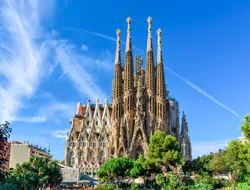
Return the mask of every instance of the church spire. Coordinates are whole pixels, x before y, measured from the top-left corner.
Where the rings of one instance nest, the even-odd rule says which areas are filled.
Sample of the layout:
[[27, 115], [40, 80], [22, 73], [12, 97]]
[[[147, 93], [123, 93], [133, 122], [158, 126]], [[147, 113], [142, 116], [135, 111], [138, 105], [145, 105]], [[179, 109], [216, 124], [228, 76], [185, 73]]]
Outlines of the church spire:
[[148, 106], [147, 108], [148, 112], [155, 113], [155, 72], [154, 59], [152, 43], [152, 25], [151, 27], [152, 18], [150, 17], [149, 16], [147, 20], [148, 24], [148, 36], [147, 45], [146, 60], [146, 64], [145, 81], [145, 85], [147, 90]]
[[148, 35], [147, 48], [147, 52], [152, 50], [152, 28], [151, 24], [152, 22], [152, 18], [150, 17], [149, 16], [147, 20], [148, 24]]
[[117, 29], [116, 33], [117, 35], [117, 42], [116, 53], [115, 64], [121, 64], [121, 60], [120, 49], [120, 35], [121, 33], [120, 29]]
[[126, 21], [127, 21], [128, 24], [127, 33], [126, 48], [126, 52], [127, 52], [132, 50], [131, 39], [131, 25], [130, 24], [132, 20], [129, 16]]
[[127, 32], [126, 51], [125, 61], [124, 70], [124, 112], [127, 113], [131, 110], [133, 110], [134, 104], [134, 83], [133, 60], [132, 51], [131, 32], [131, 28], [130, 24], [132, 20], [129, 16], [127, 19], [128, 27]]
[[156, 92], [157, 96], [158, 96], [164, 99], [166, 95], [166, 88], [165, 83], [164, 70], [163, 66], [162, 51], [161, 40], [161, 36], [162, 30], [160, 29], [157, 30], [158, 39], [158, 43], [157, 58], [157, 69], [156, 84], [157, 84], [156, 88]]

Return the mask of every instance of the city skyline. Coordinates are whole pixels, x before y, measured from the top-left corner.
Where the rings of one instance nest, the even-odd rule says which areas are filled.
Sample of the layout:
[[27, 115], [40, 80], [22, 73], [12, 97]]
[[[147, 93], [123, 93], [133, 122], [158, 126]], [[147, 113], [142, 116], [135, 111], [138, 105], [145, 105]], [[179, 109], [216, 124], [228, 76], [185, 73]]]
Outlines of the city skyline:
[[[95, 1], [98, 5], [93, 2], [78, 3], [69, 0], [65, 1], [49, 1], [45, 5], [35, 1], [24, 1], [24, 6], [18, 5], [18, 1], [5, 1], [1, 6], [1, 14], [0, 18], [2, 25], [0, 32], [0, 98], [5, 100], [1, 104], [0, 118], [2, 122], [6, 120], [10, 121], [13, 132], [10, 140], [27, 141], [44, 146], [51, 145], [51, 152], [55, 159], [63, 160], [66, 134], [70, 127], [69, 121], [75, 113], [77, 102], [85, 103], [89, 97], [94, 104], [97, 97], [103, 103], [106, 97], [111, 103], [111, 81], [113, 77], [113, 72], [116, 44], [116, 29], [120, 27], [122, 44], [121, 49], [123, 61], [125, 53], [126, 19], [129, 15], [132, 19], [131, 28], [134, 55], [142, 55], [145, 68], [147, 29], [147, 16], [153, 16], [152, 24], [153, 46], [156, 54], [157, 32], [159, 26], [162, 30], [162, 43], [165, 72], [165, 82], [170, 93], [180, 104], [180, 111], [185, 111], [187, 118], [193, 150], [193, 158], [223, 148], [229, 140], [238, 138], [241, 134], [239, 126], [250, 104], [247, 98], [250, 94], [247, 88], [250, 81], [247, 72], [249, 59], [247, 45], [250, 29], [245, 23], [249, 17], [247, 6], [250, 2], [235, 2], [231, 1], [223, 2], [210, 1], [204, 5], [198, 1], [179, 4], [168, 1], [159, 6], [159, 4], [135, 3], [130, 8], [129, 3], [105, 2]], [[138, 7], [145, 9], [142, 13], [138, 14]], [[124, 10], [116, 10], [122, 6]]]

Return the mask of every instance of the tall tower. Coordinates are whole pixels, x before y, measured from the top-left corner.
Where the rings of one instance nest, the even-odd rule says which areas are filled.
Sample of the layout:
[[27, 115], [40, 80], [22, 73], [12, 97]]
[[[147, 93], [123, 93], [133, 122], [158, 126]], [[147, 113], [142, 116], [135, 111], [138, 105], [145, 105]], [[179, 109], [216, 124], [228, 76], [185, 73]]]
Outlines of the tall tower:
[[119, 138], [119, 127], [120, 119], [123, 113], [123, 106], [122, 108], [123, 103], [123, 99], [122, 72], [121, 58], [120, 51], [120, 36], [121, 32], [119, 29], [116, 31], [117, 37], [117, 45], [116, 50], [115, 65], [114, 78], [113, 83], [112, 102], [112, 123], [111, 130], [114, 130], [114, 134], [112, 140], [111, 138], [111, 142], [114, 146], [114, 147], [110, 149], [112, 155], [113, 153], [114, 155], [115, 149], [117, 149], [118, 143], [117, 138]]
[[[127, 21], [128, 26], [127, 30], [126, 49], [125, 57], [124, 74], [124, 111], [123, 126], [121, 129], [124, 136], [125, 142], [120, 142], [121, 143], [125, 144], [123, 145], [124, 149], [126, 149], [130, 146], [133, 130], [134, 124], [133, 122], [135, 105], [134, 86], [134, 81], [133, 60], [132, 52], [131, 31], [131, 22], [132, 20], [129, 16], [126, 21]], [[125, 153], [126, 155], [126, 150]]]
[[156, 78], [156, 109], [157, 125], [157, 129], [160, 130], [167, 132], [167, 114], [166, 103], [167, 105], [166, 98], [166, 90], [164, 72], [162, 55], [161, 36], [162, 30], [160, 29], [157, 30], [158, 40], [157, 61]]
[[154, 58], [153, 54], [152, 37], [152, 28], [151, 24], [152, 22], [152, 18], [150, 17], [149, 16], [147, 20], [148, 22], [148, 38], [147, 43], [146, 62], [145, 82], [145, 83], [147, 98], [147, 120], [150, 129], [152, 129], [151, 133], [152, 132], [154, 131], [155, 121], [154, 123], [155, 117], [155, 73]]
[[133, 110], [135, 104], [134, 97], [134, 91], [133, 66], [132, 46], [131, 41], [131, 26], [130, 24], [132, 20], [129, 16], [127, 19], [128, 27], [127, 32], [126, 49], [126, 53], [124, 69], [124, 113], [125, 115], [129, 113]]

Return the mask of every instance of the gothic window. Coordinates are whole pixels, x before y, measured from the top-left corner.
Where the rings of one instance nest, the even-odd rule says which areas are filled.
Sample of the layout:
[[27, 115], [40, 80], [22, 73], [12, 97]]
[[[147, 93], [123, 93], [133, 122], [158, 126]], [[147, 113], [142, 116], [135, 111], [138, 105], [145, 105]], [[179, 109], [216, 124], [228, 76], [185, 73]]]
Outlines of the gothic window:
[[74, 152], [72, 150], [69, 155], [69, 165], [72, 166], [75, 164]]
[[100, 161], [104, 161], [105, 157], [105, 152], [103, 151], [100, 152], [100, 158], [99, 156]]
[[84, 137], [83, 136], [81, 140], [84, 141]]
[[107, 125], [107, 121], [105, 121], [105, 127]]
[[98, 125], [98, 121], [96, 121], [96, 127]]
[[91, 161], [95, 161], [95, 154], [93, 150], [90, 150], [89, 154], [89, 158]]
[[72, 135], [71, 140], [72, 141], [74, 141], [74, 137]]
[[82, 150], [79, 155], [79, 160], [80, 162], [84, 160], [84, 152]]
[[87, 126], [89, 126], [89, 121], [87, 121]]
[[88, 118], [89, 116], [89, 111], [87, 114]]
[[98, 117], [98, 112], [96, 112], [96, 116]]
[[101, 140], [104, 141], [104, 137], [102, 137]]

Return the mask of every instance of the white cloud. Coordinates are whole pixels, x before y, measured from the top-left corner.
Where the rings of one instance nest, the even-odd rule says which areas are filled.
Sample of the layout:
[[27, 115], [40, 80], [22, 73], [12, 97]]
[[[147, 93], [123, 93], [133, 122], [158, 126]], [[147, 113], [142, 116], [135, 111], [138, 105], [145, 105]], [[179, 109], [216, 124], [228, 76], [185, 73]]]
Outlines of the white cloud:
[[77, 90], [86, 96], [94, 100], [98, 97], [104, 100], [106, 96], [106, 95], [102, 90], [96, 83], [95, 78], [95, 71], [92, 76], [86, 69], [84, 66], [90, 64], [91, 64], [91, 62], [96, 64], [97, 62], [90, 58], [84, 59], [78, 54], [74, 52], [74, 46], [70, 44], [66, 41], [58, 41], [56, 48], [56, 57], [57, 61], [60, 65], [65, 76], [67, 76], [74, 84]]
[[40, 10], [45, 8], [44, 5], [49, 11], [51, 3], [45, 3], [46, 5], [41, 4], [37, 1], [33, 0], [20, 1], [14, 0], [13, 1], [5, 0], [0, 4], [0, 24], [1, 22], [0, 31], [0, 78], [2, 75], [4, 82], [0, 87], [0, 122], [6, 120], [10, 121], [15, 120], [15, 114], [17, 110], [23, 107], [22, 102], [23, 98], [29, 98], [33, 95], [37, 88], [40, 80], [44, 73], [45, 66], [42, 67], [43, 57], [46, 53], [41, 47], [44, 42], [37, 44], [34, 41], [38, 40], [42, 34], [40, 24]]
[[83, 44], [81, 47], [82, 52], [83, 51], [87, 51], [88, 49], [88, 47], [87, 46]]
[[21, 122], [32, 123], [42, 123], [47, 121], [47, 118], [43, 116], [36, 116], [32, 117], [17, 117], [16, 116], [15, 121]]
[[67, 133], [71, 130], [67, 129], [63, 129], [65, 130], [58, 130], [53, 132], [52, 135], [53, 136], [57, 138], [62, 138], [66, 139], [67, 135]]
[[41, 118], [45, 118], [47, 119], [43, 121], [53, 121], [57, 123], [60, 123], [61, 120], [66, 118], [69, 119], [73, 117], [75, 112], [76, 112], [76, 103], [70, 102], [60, 102], [52, 101], [47, 103], [45, 103], [47, 104], [39, 108], [37, 115], [41, 117]]
[[[109, 68], [109, 61], [105, 60], [100, 60], [78, 54], [74, 49], [74, 45], [70, 44], [67, 40], [58, 40], [59, 34], [56, 30], [49, 33], [41, 26], [42, 21], [47, 17], [53, 13], [53, 0], [42, 1], [34, 0], [25, 0], [21, 1], [15, 0], [4, 0], [0, 6], [0, 77], [2, 82], [0, 84], [0, 123], [6, 120], [11, 121], [17, 120], [27, 122], [42, 122], [48, 118], [40, 115], [35, 117], [27, 118], [16, 115], [21, 108], [26, 108], [23, 104], [23, 99], [30, 99], [35, 93], [42, 79], [49, 76], [53, 71], [56, 66], [60, 65], [64, 74], [74, 83], [77, 90], [82, 94], [94, 100], [98, 95], [100, 99], [104, 99], [106, 95], [96, 83], [95, 78], [84, 66], [93, 68], [97, 66], [105, 68]], [[57, 109], [66, 109], [61, 104], [57, 104]], [[51, 19], [46, 19], [46, 23], [49, 23]], [[86, 50], [87, 45], [84, 49]], [[53, 111], [58, 112], [58, 110]]]
[[192, 143], [192, 152], [193, 158], [198, 158], [196, 157], [206, 155], [212, 152], [214, 153], [218, 152], [219, 149], [224, 149], [228, 144], [230, 140], [228, 139], [229, 140], [225, 140], [209, 141], [193, 142]]

